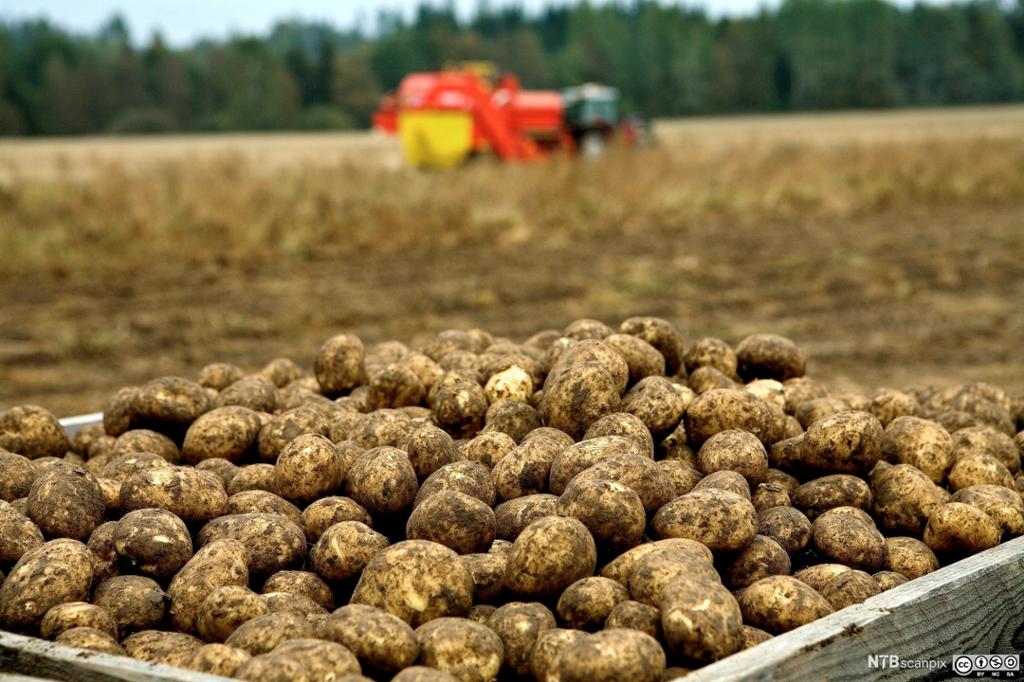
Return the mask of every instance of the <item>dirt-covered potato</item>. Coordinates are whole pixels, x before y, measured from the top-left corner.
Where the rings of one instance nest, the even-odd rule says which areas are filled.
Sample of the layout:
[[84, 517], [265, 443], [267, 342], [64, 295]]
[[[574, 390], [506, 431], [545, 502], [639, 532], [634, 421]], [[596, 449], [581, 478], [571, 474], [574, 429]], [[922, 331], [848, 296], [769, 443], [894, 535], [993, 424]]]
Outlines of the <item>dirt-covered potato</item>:
[[47, 611], [40, 624], [40, 633], [43, 638], [52, 640], [62, 633], [73, 628], [84, 627], [95, 629], [105, 632], [116, 640], [118, 635], [117, 625], [109, 612], [99, 606], [80, 601], [60, 604], [53, 607]]
[[409, 460], [418, 478], [422, 481], [443, 466], [459, 460], [457, 449], [451, 436], [443, 430], [432, 424], [424, 424], [412, 432], [403, 444]]
[[103, 465], [96, 474], [100, 477], [123, 483], [126, 478], [136, 471], [145, 469], [166, 467], [170, 463], [155, 453], [141, 452], [120, 455], [105, 461]]
[[918, 417], [923, 415], [924, 409], [914, 395], [892, 388], [881, 388], [872, 395], [868, 410], [878, 418], [885, 428], [896, 419], [907, 416]]
[[826, 584], [821, 593], [833, 608], [837, 611], [852, 605], [861, 603], [869, 598], [880, 594], [882, 590], [875, 578], [861, 570], [850, 570], [836, 575]]
[[908, 582], [907, 578], [901, 574], [893, 571], [879, 571], [872, 575], [880, 591], [884, 592], [899, 586]]
[[196, 623], [198, 635], [205, 641], [219, 643], [223, 642], [243, 623], [271, 612], [264, 599], [244, 586], [234, 585], [226, 585], [215, 589], [201, 602]]
[[339, 396], [366, 382], [365, 349], [363, 343], [358, 337], [350, 334], [342, 334], [333, 337], [324, 342], [318, 351], [314, 363], [314, 373], [323, 393], [329, 396]]
[[202, 461], [196, 465], [197, 469], [210, 472], [217, 476], [221, 481], [226, 490], [235, 476], [241, 470], [235, 464], [225, 459], [219, 458], [212, 458]]
[[823, 513], [814, 521], [812, 537], [815, 549], [825, 559], [870, 572], [878, 570], [884, 565], [886, 549], [885, 538], [870, 522], [866, 522], [856, 515], [848, 512], [864, 512], [851, 507], [839, 507]]
[[196, 539], [199, 546], [204, 546], [217, 540], [228, 539], [240, 541], [247, 549], [249, 570], [256, 575], [270, 575], [281, 570], [300, 565], [305, 557], [306, 539], [300, 527], [283, 515], [271, 513], [246, 513], [221, 516], [205, 524], [198, 534]]
[[526, 526], [543, 517], [557, 515], [558, 497], [548, 494], [534, 494], [512, 499], [495, 507], [496, 537], [508, 541], [514, 541]]
[[277, 386], [267, 378], [257, 375], [245, 377], [233, 383], [221, 391], [215, 401], [216, 407], [239, 406], [247, 408], [258, 413], [274, 413], [283, 399]]
[[851, 506], [867, 510], [872, 510], [872, 492], [867, 482], [857, 476], [846, 474], [833, 474], [820, 477], [803, 484], [795, 490], [792, 496], [793, 506], [800, 510], [812, 521], [824, 512], [837, 507]]
[[490, 405], [485, 414], [485, 425], [482, 432], [498, 432], [505, 433], [517, 443], [521, 442], [524, 436], [531, 431], [541, 426], [541, 420], [540, 415], [532, 405], [523, 402], [511, 400], [501, 400]]
[[993, 457], [1001, 462], [1013, 475], [1021, 472], [1021, 459], [1020, 454], [1012, 438], [1008, 435], [990, 426], [974, 426], [958, 430], [952, 435], [954, 455], [957, 459], [974, 454], [985, 454]]
[[958, 459], [950, 471], [948, 478], [948, 486], [951, 491], [955, 492], [963, 488], [979, 485], [996, 485], [1014, 489], [1014, 480], [1012, 474], [1001, 461], [988, 454], [975, 453], [965, 455]]
[[873, 508], [875, 517], [886, 531], [896, 533], [920, 534], [931, 513], [939, 506], [949, 501], [949, 493], [935, 484], [926, 474], [910, 465], [900, 464], [893, 466], [880, 462], [871, 473], [871, 486], [873, 493]]
[[261, 427], [261, 422], [258, 413], [246, 407], [236, 405], [216, 408], [202, 415], [191, 424], [186, 432], [181, 451], [183, 461], [193, 464], [212, 458], [221, 458], [236, 463], [254, 446]]
[[512, 452], [517, 446], [516, 442], [507, 434], [500, 431], [485, 431], [463, 444], [459, 452], [464, 459], [479, 463], [489, 468], [493, 468], [498, 462]]
[[[561, 494], [574, 476], [600, 461], [622, 454], [632, 454], [640, 456], [649, 456], [634, 440], [621, 436], [611, 435], [587, 439], [574, 444], [556, 454], [550, 464], [549, 487], [552, 493]], [[538, 442], [539, 438], [519, 448], [524, 448]]]
[[697, 485], [702, 478], [702, 474], [695, 468], [689, 464], [681, 460], [661, 460], [656, 463], [668, 476], [672, 484], [675, 497], [688, 493]]
[[507, 368], [491, 375], [484, 387], [484, 392], [490, 405], [502, 400], [511, 400], [528, 402], [534, 391], [534, 383], [531, 373], [518, 365], [514, 364]]
[[881, 457], [882, 425], [874, 415], [861, 411], [847, 410], [826, 416], [812, 423], [802, 438], [799, 453], [799, 463], [816, 470], [846, 473], [868, 472]]
[[687, 348], [684, 357], [686, 371], [691, 374], [703, 367], [710, 367], [733, 379], [738, 379], [737, 370], [738, 360], [734, 350], [723, 340], [712, 337], [705, 337], [697, 340]]
[[617, 412], [603, 417], [591, 424], [584, 436], [583, 441], [592, 440], [607, 436], [620, 436], [634, 441], [641, 449], [640, 454], [650, 457], [654, 455], [654, 439], [642, 420], [635, 415], [625, 412]]
[[42, 545], [44, 541], [43, 535], [39, 528], [25, 515], [17, 511], [15, 507], [5, 501], [0, 501], [0, 565], [7, 565], [14, 564], [27, 552]]
[[728, 429], [717, 433], [706, 440], [698, 451], [698, 464], [701, 471], [706, 475], [721, 471], [734, 471], [744, 476], [752, 488], [764, 481], [767, 475], [768, 465], [768, 455], [762, 442], [751, 433], [734, 429]]
[[507, 566], [508, 558], [507, 552], [500, 552], [491, 551], [465, 555], [461, 557], [464, 564], [471, 575], [474, 583], [474, 601], [481, 602], [488, 602], [496, 599], [504, 592], [504, 578]]
[[458, 461], [441, 467], [427, 478], [419, 489], [413, 503], [417, 507], [432, 495], [442, 491], [448, 490], [462, 493], [480, 500], [490, 507], [496, 502], [497, 494], [491, 470], [482, 464], [470, 461]]
[[232, 677], [241, 666], [251, 658], [250, 654], [243, 650], [217, 643], [213, 643], [204, 645], [197, 649], [193, 655], [183, 667], [198, 672], [227, 677]]
[[122, 482], [120, 494], [120, 508], [125, 511], [149, 508], [159, 508], [168, 510], [186, 522], [201, 522], [220, 516], [225, 510], [227, 503], [227, 494], [221, 481], [215, 474], [190, 467], [168, 466], [135, 471]]
[[657, 608], [637, 601], [627, 599], [619, 602], [609, 612], [604, 625], [604, 629], [626, 628], [640, 631], [656, 639], [662, 639], [661, 611]]
[[622, 399], [621, 410], [639, 417], [653, 435], [664, 436], [672, 432], [681, 421], [689, 405], [695, 397], [694, 392], [686, 386], [674, 383], [661, 376], [648, 376], [631, 388]]
[[131, 635], [123, 640], [122, 645], [128, 654], [133, 658], [152, 663], [159, 663], [182, 667], [186, 664], [203, 644], [201, 640], [186, 633], [155, 630], [145, 630]]
[[345, 473], [335, 445], [328, 439], [319, 434], [307, 434], [299, 436], [288, 442], [280, 452], [275, 467], [274, 486], [278, 494], [291, 502], [299, 504], [313, 501], [336, 490], [341, 484]]
[[649, 458], [629, 453], [625, 453], [602, 460], [577, 475], [573, 480], [581, 482], [588, 480], [601, 480], [614, 481], [625, 485], [633, 490], [640, 497], [646, 512], [651, 513], [659, 509], [676, 496], [672, 480], [658, 464]]
[[443, 545], [423, 540], [407, 540], [390, 546], [376, 554], [364, 568], [351, 598], [351, 603], [376, 606], [400, 618], [414, 627], [438, 617], [466, 615], [472, 605], [473, 579], [457, 553]]
[[795, 508], [781, 506], [771, 508], [758, 512], [758, 534], [772, 538], [782, 546], [790, 555], [805, 549], [810, 542], [812, 534], [812, 524], [804, 514]]
[[416, 507], [408, 519], [406, 527], [406, 538], [429, 540], [450, 548], [461, 554], [485, 551], [494, 540], [496, 523], [493, 510], [483, 502], [460, 492], [445, 490], [431, 495]]
[[419, 375], [415, 370], [401, 362], [394, 362], [370, 373], [367, 398], [368, 405], [371, 409], [394, 408], [419, 405], [427, 395], [427, 388], [423, 383]]
[[268, 613], [248, 620], [239, 625], [224, 642], [229, 646], [242, 649], [255, 656], [269, 652], [283, 642], [291, 640], [315, 638], [315, 632], [304, 615], [293, 611], [282, 611], [274, 613]]
[[334, 595], [329, 585], [319, 576], [311, 571], [293, 570], [286, 570], [276, 573], [265, 581], [262, 590], [263, 594], [278, 592], [300, 595], [309, 599], [323, 608], [329, 610], [334, 608]]
[[131, 425], [132, 405], [137, 387], [122, 387], [111, 396], [103, 410], [103, 425], [105, 433], [115, 437], [127, 431]]
[[228, 504], [225, 511], [226, 515], [249, 513], [274, 513], [283, 515], [297, 525], [303, 526], [302, 512], [296, 506], [276, 494], [262, 490], [248, 490], [233, 494], [228, 499]]
[[367, 511], [352, 499], [341, 496], [331, 496], [319, 499], [308, 506], [302, 513], [302, 526], [309, 541], [316, 542], [330, 526], [343, 521], [358, 521], [367, 525], [372, 525], [372, 519]]
[[1016, 537], [1024, 533], [1024, 501], [1018, 492], [1002, 486], [988, 485], [976, 485], [959, 490], [952, 497], [952, 502], [962, 502], [975, 507], [992, 517], [1000, 527], [1004, 538]]
[[783, 487], [774, 483], [761, 483], [751, 492], [751, 501], [758, 513], [765, 510], [775, 507], [786, 507], [792, 505], [792, 501], [790, 496]]
[[271, 613], [287, 611], [295, 612], [307, 617], [314, 626], [323, 618], [328, 615], [327, 610], [305, 595], [283, 592], [270, 592], [264, 591], [262, 598], [267, 605]]
[[942, 483], [954, 463], [953, 441], [949, 433], [938, 423], [913, 416], [901, 416], [891, 421], [886, 427], [883, 435], [882, 446], [883, 457], [893, 463], [909, 464], [924, 472], [932, 481], [938, 484]]
[[107, 632], [96, 628], [85, 626], [77, 626], [64, 631], [55, 637], [55, 641], [61, 645], [104, 653], [123, 656], [127, 653], [114, 636]]
[[[541, 412], [548, 425], [566, 432], [575, 438], [581, 437], [588, 427], [603, 416], [620, 411], [620, 384], [606, 364], [594, 361], [575, 364], [563, 369], [556, 376], [553, 368], [544, 391], [544, 398]], [[625, 361], [612, 350], [608, 350], [625, 366]], [[625, 374], [628, 378], [628, 367]]]
[[628, 589], [632, 599], [657, 607], [661, 605], [662, 592], [666, 586], [676, 578], [682, 576], [695, 576], [709, 581], [720, 582], [719, 576], [710, 562], [688, 549], [662, 548], [641, 557], [629, 573]]
[[632, 317], [622, 322], [619, 328], [620, 332], [638, 337], [657, 349], [665, 359], [665, 373], [671, 376], [685, 368], [685, 344], [683, 335], [669, 322], [661, 318], [651, 317]]
[[773, 379], [783, 381], [804, 375], [806, 368], [806, 354], [789, 338], [772, 334], [754, 334], [743, 339], [736, 347], [737, 369], [740, 376], [746, 381], [762, 378]]
[[450, 433], [462, 436], [473, 436], [482, 428], [485, 415], [489, 404], [483, 389], [475, 379], [468, 379], [454, 372], [451, 372], [435, 384], [431, 392], [430, 401], [437, 424]]
[[418, 478], [405, 452], [395, 447], [384, 446], [371, 449], [356, 459], [352, 464], [347, 474], [345, 484], [346, 494], [366, 509], [372, 514], [397, 514], [409, 508], [415, 499], [418, 489]]
[[226, 488], [226, 494], [231, 495], [250, 490], [263, 490], [276, 494], [275, 473], [275, 466], [270, 464], [261, 463], [238, 467], [235, 473], [231, 478]]
[[735, 589], [746, 587], [760, 579], [772, 575], [789, 575], [791, 570], [791, 561], [786, 549], [773, 538], [763, 535], [756, 535], [751, 542], [728, 560], [721, 568], [728, 584]]
[[563, 648], [553, 660], [551, 665], [558, 682], [660, 682], [665, 671], [665, 654], [657, 640], [641, 632], [630, 629], [610, 629], [589, 635]]
[[131, 428], [151, 428], [162, 433], [166, 429], [183, 429], [214, 407], [212, 398], [203, 387], [196, 383], [181, 377], [169, 376], [152, 380], [137, 388], [131, 401]]
[[[393, 678], [391, 682], [459, 682], [459, 679], [451, 674], [431, 667], [417, 665], [404, 669]], [[338, 682], [362, 682], [354, 680], [338, 680]]]
[[612, 550], [624, 550], [640, 543], [645, 529], [647, 520], [643, 503], [635, 491], [619, 482], [598, 479], [585, 478], [571, 482], [556, 505], [556, 512], [561, 516], [576, 518], [585, 525], [599, 546]]
[[1001, 529], [995, 520], [983, 511], [973, 506], [960, 502], [950, 502], [935, 509], [929, 518], [924, 530], [923, 541], [937, 555], [960, 557], [976, 553], [997, 545], [1002, 537]]
[[576, 519], [553, 516], [548, 516], [535, 521], [526, 527], [516, 538], [509, 556], [504, 584], [511, 593], [527, 596], [545, 596], [559, 592], [580, 578], [593, 575], [596, 565], [596, 548], [593, 538], [585, 525]]
[[615, 606], [621, 602], [629, 600], [629, 591], [617, 581], [605, 577], [595, 576], [581, 579], [573, 583], [563, 591], [557, 603], [556, 611], [560, 620], [568, 627], [579, 630], [594, 631], [602, 629]]
[[93, 565], [93, 584], [96, 585], [109, 578], [119, 573], [118, 561], [119, 557], [113, 544], [113, 536], [117, 526], [117, 521], [110, 521], [102, 524], [95, 529], [87, 542], [87, 546], [90, 551]]
[[504, 648], [501, 638], [493, 631], [487, 627], [464, 618], [440, 617], [420, 626], [414, 631], [420, 647], [419, 664], [449, 673], [462, 682], [490, 682], [496, 679], [504, 657]]
[[556, 624], [555, 617], [548, 608], [539, 603], [510, 602], [494, 610], [484, 624], [500, 637], [503, 646], [505, 670], [509, 670], [518, 675], [525, 675], [529, 674], [531, 656], [538, 639], [545, 631], [555, 628]]
[[546, 492], [548, 488], [552, 466], [555, 460], [564, 449], [563, 444], [557, 439], [537, 436], [526, 439], [508, 454], [495, 464], [490, 473], [497, 493], [502, 500], [509, 500], [528, 495]]
[[772, 413], [764, 401], [745, 391], [732, 389], [712, 389], [697, 396], [686, 409], [686, 430], [694, 446], [699, 446], [712, 436], [720, 432], [734, 429], [751, 433], [766, 445], [771, 443], [774, 426]]
[[122, 517], [113, 533], [114, 546], [119, 556], [146, 575], [161, 578], [173, 576], [192, 557], [193, 549], [191, 536], [185, 523], [172, 513], [164, 509], [150, 508], [130, 512]]
[[743, 643], [743, 617], [736, 599], [719, 581], [684, 575], [676, 578], [663, 588], [661, 600], [662, 629], [666, 641], [672, 651], [688, 659], [704, 662], [719, 660], [739, 650]]
[[142, 576], [130, 575], [112, 577], [99, 584], [95, 589], [92, 596], [92, 602], [109, 613], [117, 625], [119, 633], [123, 636], [130, 633], [158, 627], [163, 620], [167, 610], [168, 596], [155, 580]]
[[330, 421], [323, 411], [308, 405], [300, 405], [273, 416], [259, 429], [256, 444], [260, 460], [269, 463], [275, 463], [283, 448], [293, 440], [302, 436], [311, 435], [327, 436], [330, 432]]
[[310, 567], [321, 577], [329, 581], [341, 581], [357, 575], [375, 555], [387, 547], [389, 543], [386, 537], [357, 521], [343, 521], [328, 527], [311, 550], [309, 556]]
[[652, 522], [652, 527], [659, 538], [687, 538], [695, 540], [716, 551], [737, 551], [746, 546], [755, 536], [758, 524], [756, 511], [750, 501], [737, 494], [718, 489], [703, 489], [692, 491], [673, 500], [659, 509]]
[[699, 395], [712, 390], [721, 389], [736, 389], [741, 386], [733, 379], [717, 369], [709, 366], [703, 366], [694, 370], [687, 379], [687, 384], [692, 391]]
[[0, 449], [0, 501], [10, 502], [27, 496], [33, 483], [39, 474], [31, 460], [19, 454]]
[[853, 570], [849, 567], [841, 564], [829, 563], [822, 563], [805, 567], [795, 572], [793, 577], [809, 586], [816, 591], [820, 593], [832, 578], [840, 573], [847, 572]]
[[212, 388], [219, 392], [245, 376], [244, 370], [236, 365], [230, 363], [218, 362], [206, 365], [200, 369], [197, 378], [197, 383], [203, 387]]
[[411, 666], [419, 656], [419, 644], [412, 628], [404, 621], [378, 608], [361, 604], [351, 604], [340, 608], [327, 618], [321, 629], [321, 637], [345, 646], [354, 653], [362, 665], [372, 670], [392, 673]]
[[656, 450], [660, 460], [675, 461], [681, 461], [696, 469], [698, 465], [696, 451], [690, 446], [686, 429], [685, 422], [681, 422], [674, 431], [659, 442]]
[[742, 612], [744, 622], [773, 634], [781, 634], [830, 614], [833, 610], [828, 601], [812, 588], [795, 577], [785, 576], [769, 576], [758, 581], [738, 592], [736, 596]]
[[106, 509], [102, 491], [96, 479], [84, 468], [62, 463], [51, 467], [34, 481], [28, 494], [26, 514], [45, 535], [52, 538], [64, 537], [83, 541], [87, 540], [92, 531], [102, 522]]
[[167, 591], [171, 601], [170, 608], [171, 623], [178, 629], [187, 632], [195, 632], [197, 620], [203, 600], [219, 586], [248, 586], [249, 573], [248, 569], [249, 553], [244, 543], [232, 539], [214, 540], [199, 549], [193, 557], [173, 578]]
[[713, 561], [713, 554], [706, 546], [694, 540], [682, 538], [670, 538], [653, 542], [644, 543], [625, 552], [609, 563], [602, 570], [600, 575], [615, 580], [626, 587], [630, 585], [632, 572], [643, 559], [648, 555], [667, 549], [680, 553], [688, 554], [709, 564]]
[[59, 604], [86, 600], [93, 577], [93, 567], [91, 554], [85, 545], [75, 540], [67, 539], [56, 539], [30, 549], [22, 555], [0, 586], [0, 627], [10, 630], [19, 631], [34, 629], [49, 609]]
[[50, 411], [38, 406], [30, 405], [18, 405], [0, 413], [0, 448], [33, 459], [49, 456], [54, 457], [63, 457], [66, 452], [71, 449], [71, 444], [58, 420]]

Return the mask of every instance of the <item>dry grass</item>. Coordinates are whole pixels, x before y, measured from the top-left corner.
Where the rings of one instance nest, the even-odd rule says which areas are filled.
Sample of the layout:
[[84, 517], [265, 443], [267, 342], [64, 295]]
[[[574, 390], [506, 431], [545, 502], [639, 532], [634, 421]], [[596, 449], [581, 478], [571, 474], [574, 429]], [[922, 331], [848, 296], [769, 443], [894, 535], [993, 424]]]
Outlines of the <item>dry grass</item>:
[[31, 399], [64, 413], [92, 409], [111, 388], [163, 372], [192, 374], [205, 362], [220, 358], [255, 366], [282, 352], [306, 361], [320, 338], [343, 327], [375, 339], [410, 336], [451, 325], [481, 324], [504, 334], [522, 334], [582, 315], [612, 318], [640, 311], [671, 316], [693, 335], [715, 334], [734, 339], [758, 328], [793, 334], [812, 349], [817, 374], [858, 387], [917, 380], [999, 379], [1014, 390], [1024, 390], [1024, 369], [1014, 359], [1024, 320], [1018, 301], [1024, 300], [1024, 134], [1024, 108], [889, 115], [705, 120], [660, 125], [658, 147], [618, 152], [598, 163], [555, 162], [521, 167], [481, 163], [450, 173], [421, 173], [393, 165], [394, 147], [373, 137], [324, 137], [320, 146], [309, 136], [69, 142], [52, 169], [41, 162], [58, 147], [0, 147], [7, 168], [0, 183], [0, 281], [5, 302], [0, 318], [0, 405]]

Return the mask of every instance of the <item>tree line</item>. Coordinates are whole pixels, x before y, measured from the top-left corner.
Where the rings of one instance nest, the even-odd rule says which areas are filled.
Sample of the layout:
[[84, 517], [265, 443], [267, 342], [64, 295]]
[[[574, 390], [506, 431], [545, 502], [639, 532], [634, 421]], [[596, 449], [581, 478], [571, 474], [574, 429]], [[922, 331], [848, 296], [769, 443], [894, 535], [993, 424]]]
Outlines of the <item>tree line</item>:
[[699, 10], [647, 0], [550, 7], [536, 14], [482, 0], [470, 20], [460, 20], [452, 6], [421, 5], [410, 20], [393, 13], [380, 13], [373, 32], [295, 20], [278, 22], [267, 35], [201, 41], [182, 49], [169, 47], [158, 33], [137, 43], [123, 19], [115, 16], [93, 35], [74, 34], [44, 20], [0, 22], [0, 134], [16, 135], [349, 128], [367, 125], [380, 97], [411, 71], [435, 69], [457, 60], [489, 60], [518, 75], [525, 87], [550, 88], [597, 80], [620, 87], [624, 109], [654, 116], [989, 103], [1024, 100], [1024, 0], [973, 0], [951, 4], [900, 6], [881, 0], [786, 0], [776, 8], [741, 17], [714, 18]]

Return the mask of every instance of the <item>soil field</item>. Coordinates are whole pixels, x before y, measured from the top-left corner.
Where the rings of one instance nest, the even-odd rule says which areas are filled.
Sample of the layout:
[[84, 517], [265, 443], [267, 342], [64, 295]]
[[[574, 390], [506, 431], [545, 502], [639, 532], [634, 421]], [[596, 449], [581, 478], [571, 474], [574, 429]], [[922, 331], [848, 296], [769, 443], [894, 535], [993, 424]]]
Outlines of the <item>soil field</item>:
[[225, 359], [253, 369], [282, 354], [307, 365], [322, 338], [349, 330], [372, 342], [392, 338], [408, 340], [449, 327], [479, 326], [515, 338], [586, 316], [613, 322], [632, 314], [656, 314], [676, 321], [690, 338], [712, 334], [734, 342], [755, 330], [789, 334], [811, 352], [810, 374], [858, 390], [925, 382], [947, 385], [978, 378], [1024, 393], [1024, 107], [660, 122], [653, 148], [615, 151], [597, 163], [557, 162], [512, 166], [482, 162], [448, 173], [421, 173], [402, 167], [393, 141], [368, 134], [140, 138], [0, 142], [0, 409], [27, 401], [64, 415], [102, 409], [104, 398], [118, 387], [167, 373], [193, 376], [205, 363]]

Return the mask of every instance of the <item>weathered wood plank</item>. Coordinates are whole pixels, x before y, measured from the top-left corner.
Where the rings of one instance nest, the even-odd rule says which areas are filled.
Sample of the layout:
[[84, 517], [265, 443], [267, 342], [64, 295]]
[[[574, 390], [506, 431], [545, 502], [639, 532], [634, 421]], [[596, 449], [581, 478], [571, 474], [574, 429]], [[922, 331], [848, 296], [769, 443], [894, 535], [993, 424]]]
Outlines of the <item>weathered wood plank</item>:
[[0, 630], [0, 673], [11, 673], [54, 680], [66, 680], [70, 682], [226, 682], [227, 678], [194, 672], [172, 666], [148, 663], [125, 657], [115, 656], [64, 646], [36, 638], [27, 637]]
[[[878, 679], [894, 680], [955, 679], [951, 663], [956, 654], [1021, 653], [1024, 649], [1024, 538], [1017, 538], [834, 614], [704, 668], [686, 677], [687, 682], [806, 682], [821, 680], [839, 682]], [[902, 660], [933, 659], [946, 662], [946, 670], [869, 668], [868, 655], [899, 656]], [[1014, 680], [1024, 677], [1021, 671]]]

